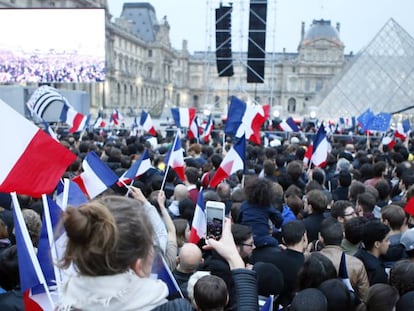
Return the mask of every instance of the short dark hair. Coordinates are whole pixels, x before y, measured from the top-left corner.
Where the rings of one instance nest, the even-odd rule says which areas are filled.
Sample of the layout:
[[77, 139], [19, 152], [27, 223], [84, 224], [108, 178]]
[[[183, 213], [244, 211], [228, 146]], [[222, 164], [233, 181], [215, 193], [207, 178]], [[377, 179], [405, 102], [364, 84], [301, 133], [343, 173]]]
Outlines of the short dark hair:
[[384, 179], [380, 179], [375, 185], [375, 189], [377, 189], [379, 197], [380, 200], [384, 200], [390, 195], [391, 191], [391, 187], [388, 181]]
[[327, 245], [340, 245], [342, 241], [343, 237], [343, 228], [341, 224], [335, 219], [331, 217], [326, 219], [322, 221], [321, 226], [320, 232], [321, 236], [324, 240], [324, 244]]
[[384, 206], [381, 210], [381, 218], [388, 221], [389, 225], [392, 230], [400, 230], [400, 229], [404, 223], [404, 221], [406, 217], [405, 213], [402, 207], [395, 205], [391, 204], [391, 205]]
[[17, 245], [13, 245], [3, 250], [0, 254], [0, 285], [4, 290], [9, 291], [15, 289], [20, 283], [19, 276], [19, 272], [17, 252]]
[[298, 292], [293, 299], [291, 304], [288, 311], [326, 311], [328, 306], [326, 297], [319, 289], [315, 288], [308, 288]]
[[282, 236], [285, 243], [285, 244], [289, 246], [297, 244], [301, 241], [306, 231], [306, 228], [303, 222], [304, 221], [296, 220], [295, 221], [291, 221], [287, 223], [282, 226]]
[[361, 205], [363, 212], [372, 212], [375, 206], [376, 200], [373, 194], [369, 192], [365, 192], [358, 195], [357, 200], [358, 204]]
[[355, 245], [362, 241], [362, 229], [368, 220], [364, 217], [354, 217], [345, 223], [344, 228], [345, 238], [351, 243]]
[[374, 220], [367, 222], [362, 229], [362, 240], [366, 249], [368, 250], [372, 250], [376, 241], [382, 241], [386, 236], [389, 233], [390, 229], [389, 227], [379, 221], [375, 220]]
[[315, 190], [317, 189], [309, 191], [306, 195], [307, 201], [312, 207], [312, 209], [315, 214], [319, 213], [323, 213], [326, 210], [327, 206], [327, 196], [320, 190]]
[[318, 252], [312, 252], [305, 261], [303, 266], [298, 275], [298, 279], [299, 289], [303, 289], [312, 287], [317, 288], [323, 281], [337, 277], [337, 272], [334, 265], [329, 258], [322, 254]]
[[351, 185], [352, 179], [352, 175], [347, 171], [341, 170], [338, 175], [338, 181], [340, 185], [340, 186], [345, 187], [349, 187]]
[[243, 225], [235, 223], [233, 223], [231, 227], [231, 229], [233, 236], [234, 241], [237, 246], [239, 246], [252, 236], [252, 230], [250, 226]]
[[199, 308], [203, 311], [210, 310], [208, 311], [217, 310], [223, 310], [227, 303], [228, 299], [228, 290], [226, 284], [223, 279], [217, 276], [213, 275], [207, 275], [202, 277], [195, 283], [194, 288], [194, 298], [195, 302]]
[[185, 174], [189, 183], [193, 184], [197, 184], [199, 180], [200, 175], [199, 173], [199, 169], [190, 166], [185, 169]]
[[351, 206], [352, 208], [352, 204], [350, 201], [344, 200], [337, 200], [333, 205], [331, 209], [331, 216], [336, 219], [338, 219], [338, 217], [344, 217], [346, 208], [350, 207]]
[[354, 180], [351, 184], [349, 190], [349, 199], [352, 200], [356, 200], [359, 194], [364, 193], [365, 191], [365, 186], [362, 182]]

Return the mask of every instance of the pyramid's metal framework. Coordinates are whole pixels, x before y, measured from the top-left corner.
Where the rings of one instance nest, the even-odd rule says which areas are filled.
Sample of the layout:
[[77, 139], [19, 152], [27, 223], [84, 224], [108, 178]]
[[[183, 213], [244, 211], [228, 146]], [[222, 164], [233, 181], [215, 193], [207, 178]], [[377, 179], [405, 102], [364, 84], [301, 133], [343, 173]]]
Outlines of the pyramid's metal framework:
[[402, 110], [410, 106], [414, 106], [414, 39], [394, 20], [390, 19], [367, 46], [359, 52], [353, 60], [344, 69], [341, 74], [335, 77], [327, 87], [314, 101], [318, 107], [318, 116], [322, 118], [332, 118], [348, 116], [358, 116], [369, 107], [374, 113], [385, 112], [394, 112]]

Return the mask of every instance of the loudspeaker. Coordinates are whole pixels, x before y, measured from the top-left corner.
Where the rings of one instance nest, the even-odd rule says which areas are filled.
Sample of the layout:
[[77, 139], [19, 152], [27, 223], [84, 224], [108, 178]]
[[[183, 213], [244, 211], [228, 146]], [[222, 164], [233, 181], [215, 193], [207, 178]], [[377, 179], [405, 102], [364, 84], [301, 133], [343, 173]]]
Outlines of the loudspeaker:
[[265, 59], [266, 28], [267, 8], [267, 0], [250, 0], [249, 27], [248, 49], [247, 70], [247, 83], [264, 83]]
[[232, 6], [221, 6], [216, 9], [216, 61], [217, 69], [219, 77], [229, 77], [234, 75], [233, 65], [232, 60], [231, 37], [231, 18]]

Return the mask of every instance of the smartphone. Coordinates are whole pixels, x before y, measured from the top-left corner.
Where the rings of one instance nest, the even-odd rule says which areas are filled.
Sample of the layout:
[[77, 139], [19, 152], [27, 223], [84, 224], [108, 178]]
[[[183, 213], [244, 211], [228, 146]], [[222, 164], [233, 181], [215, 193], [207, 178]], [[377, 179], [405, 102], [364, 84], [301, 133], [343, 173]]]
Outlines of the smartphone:
[[207, 226], [206, 235], [207, 239], [212, 238], [216, 240], [220, 239], [222, 234], [225, 215], [225, 205], [223, 202], [213, 201], [207, 201], [205, 206], [206, 214], [207, 222], [206, 220]]

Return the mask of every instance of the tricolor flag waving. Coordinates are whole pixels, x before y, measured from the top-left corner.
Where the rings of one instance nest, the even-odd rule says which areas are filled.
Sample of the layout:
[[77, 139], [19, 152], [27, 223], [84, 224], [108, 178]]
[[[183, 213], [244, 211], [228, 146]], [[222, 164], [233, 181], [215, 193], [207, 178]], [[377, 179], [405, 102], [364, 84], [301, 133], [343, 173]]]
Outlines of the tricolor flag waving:
[[206, 218], [204, 199], [203, 192], [202, 188], [199, 192], [196, 206], [192, 223], [191, 228], [189, 239], [189, 242], [197, 244], [200, 240], [201, 238], [205, 238], [207, 225]]
[[409, 134], [411, 127], [409, 119], [406, 119], [401, 122], [403, 123], [399, 123], [396, 130], [395, 131], [395, 137], [400, 138], [403, 142]]
[[299, 128], [295, 122], [292, 117], [289, 117], [289, 118], [284, 121], [283, 121], [279, 124], [279, 128], [283, 131], [288, 132], [299, 132]]
[[193, 139], [195, 138], [199, 143], [200, 135], [200, 128], [198, 122], [198, 117], [196, 116], [193, 120], [191, 124], [187, 134], [189, 139]]
[[119, 179], [121, 183], [121, 184], [125, 184], [129, 183], [135, 179], [136, 178], [144, 174], [152, 167], [151, 162], [151, 161], [148, 149], [146, 149], [139, 159], [134, 162], [131, 166]]
[[235, 173], [240, 170], [244, 170], [245, 166], [245, 159], [246, 141], [245, 136], [242, 136], [234, 146], [230, 150], [226, 155], [222, 161], [219, 167], [210, 181], [209, 186], [214, 189], [219, 183], [231, 175]]
[[103, 119], [102, 114], [103, 113], [99, 112], [96, 119], [95, 120], [93, 126], [93, 128], [104, 128], [106, 124], [106, 123]]
[[176, 126], [179, 128], [189, 128], [192, 122], [196, 115], [196, 109], [194, 108], [171, 108], [171, 112]]
[[318, 167], [325, 167], [328, 155], [331, 150], [331, 146], [327, 139], [325, 128], [323, 124], [321, 124], [316, 135], [314, 137], [312, 144], [308, 148], [307, 152], [306, 150], [304, 161], [307, 159], [309, 160], [309, 166], [312, 164]]
[[72, 106], [67, 103], [66, 102], [63, 106], [60, 117], [60, 121], [65, 123], [69, 125], [70, 127], [69, 132], [72, 133], [82, 131], [88, 126], [89, 120], [90, 115], [86, 116], [76, 111]]
[[152, 120], [150, 114], [142, 110], [141, 116], [139, 124], [142, 129], [147, 132], [151, 135], [153, 136], [157, 136], [157, 132], [156, 131]]
[[118, 180], [118, 176], [101, 160], [95, 152], [91, 151], [86, 156], [82, 163], [83, 172], [77, 176], [72, 179], [89, 198], [92, 199], [104, 191], [111, 186]]
[[0, 169], [0, 192], [15, 192], [32, 196], [39, 197], [43, 194], [47, 194], [52, 192], [68, 166], [76, 159], [76, 155], [72, 153], [66, 148], [52, 138], [41, 129], [26, 119], [0, 99], [0, 107], [2, 119], [0, 123], [0, 137], [2, 145], [6, 150], [3, 154]]
[[212, 114], [210, 114], [207, 122], [203, 132], [202, 137], [205, 143], [207, 143], [209, 141], [210, 137], [211, 134], [213, 129], [213, 125]]
[[167, 170], [169, 166], [173, 169], [181, 180], [184, 181], [186, 180], [185, 175], [185, 165], [183, 151], [181, 144], [181, 141], [179, 133], [177, 132], [176, 136], [170, 150], [165, 159], [165, 162], [167, 166]]
[[246, 104], [246, 103], [234, 96], [232, 96], [230, 105], [227, 116], [227, 119], [224, 131], [226, 134], [234, 136], [238, 138], [242, 137], [243, 135], [250, 141], [257, 144], [261, 143], [260, 133], [260, 129], [264, 122], [268, 119], [270, 110], [270, 106], [268, 105], [261, 106], [259, 105], [255, 106]]

